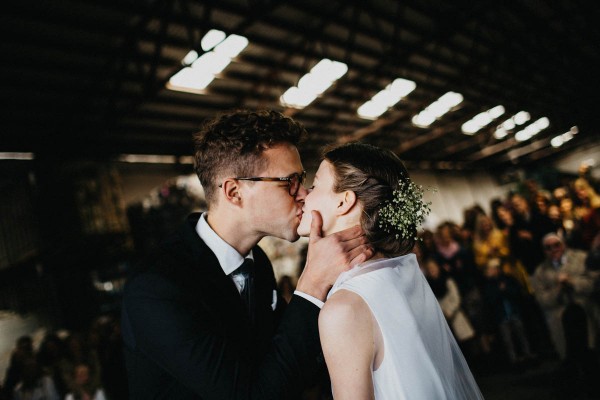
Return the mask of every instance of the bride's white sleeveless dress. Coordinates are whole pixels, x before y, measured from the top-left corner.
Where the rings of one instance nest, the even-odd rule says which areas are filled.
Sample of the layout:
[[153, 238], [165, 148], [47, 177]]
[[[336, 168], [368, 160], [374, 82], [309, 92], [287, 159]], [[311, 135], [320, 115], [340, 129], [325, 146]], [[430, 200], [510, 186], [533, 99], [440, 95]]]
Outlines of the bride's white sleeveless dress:
[[401, 257], [371, 261], [340, 275], [329, 294], [328, 298], [339, 290], [345, 289], [360, 295], [370, 308], [381, 330], [384, 344], [384, 358], [378, 369], [373, 372], [375, 399], [380, 400], [474, 400], [483, 398], [463, 356], [444, 317], [437, 301], [419, 267], [414, 254], [409, 254]]

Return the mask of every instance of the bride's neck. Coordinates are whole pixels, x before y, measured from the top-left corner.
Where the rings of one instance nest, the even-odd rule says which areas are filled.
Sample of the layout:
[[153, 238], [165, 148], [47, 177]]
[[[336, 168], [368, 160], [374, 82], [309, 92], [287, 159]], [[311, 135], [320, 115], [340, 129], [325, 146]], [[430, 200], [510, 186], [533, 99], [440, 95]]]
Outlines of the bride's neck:
[[341, 231], [345, 229], [350, 228], [357, 225], [360, 225], [360, 216], [353, 214], [346, 214], [341, 216], [337, 216], [337, 217], [332, 225], [324, 234], [327, 235]]

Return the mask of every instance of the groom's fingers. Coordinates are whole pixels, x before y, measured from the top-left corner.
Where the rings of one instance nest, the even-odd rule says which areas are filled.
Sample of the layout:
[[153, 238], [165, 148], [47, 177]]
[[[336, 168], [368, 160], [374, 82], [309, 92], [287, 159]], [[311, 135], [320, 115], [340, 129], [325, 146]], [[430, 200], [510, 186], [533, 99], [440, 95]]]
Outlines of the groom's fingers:
[[371, 246], [365, 243], [353, 248], [348, 254], [349, 263], [350, 267], [360, 264], [366, 261], [371, 258], [375, 254]]
[[311, 222], [311, 227], [310, 232], [309, 241], [312, 242], [320, 238], [322, 238], [322, 225], [323, 223], [322, 218], [319, 212], [312, 209], [311, 214], [312, 219]]
[[359, 225], [354, 226], [344, 230], [333, 233], [332, 236], [336, 236], [338, 241], [343, 242], [352, 241], [356, 239], [364, 238], [364, 233], [362, 229]]

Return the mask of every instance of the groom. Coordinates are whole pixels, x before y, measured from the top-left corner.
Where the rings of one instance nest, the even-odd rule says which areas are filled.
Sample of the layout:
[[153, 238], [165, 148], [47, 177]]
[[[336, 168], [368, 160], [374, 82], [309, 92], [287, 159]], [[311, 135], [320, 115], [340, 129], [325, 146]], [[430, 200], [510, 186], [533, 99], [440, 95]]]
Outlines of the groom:
[[[341, 272], [371, 256], [362, 231], [357, 227], [324, 238], [320, 235], [321, 217], [314, 214], [306, 264], [291, 301], [288, 305], [276, 292], [276, 282], [271, 264], [257, 244], [264, 236], [274, 236], [295, 242], [299, 237], [296, 231], [302, 217], [302, 208], [307, 192], [303, 185], [305, 175], [296, 146], [307, 133], [300, 124], [274, 111], [237, 111], [212, 119], [195, 136], [195, 167], [208, 203], [208, 213], [190, 215], [179, 231], [165, 242], [139, 272], [128, 280], [123, 297], [122, 328], [131, 399], [269, 399], [296, 398], [313, 380], [321, 359], [317, 324], [318, 314], [329, 289]], [[242, 275], [237, 268], [251, 264]]]

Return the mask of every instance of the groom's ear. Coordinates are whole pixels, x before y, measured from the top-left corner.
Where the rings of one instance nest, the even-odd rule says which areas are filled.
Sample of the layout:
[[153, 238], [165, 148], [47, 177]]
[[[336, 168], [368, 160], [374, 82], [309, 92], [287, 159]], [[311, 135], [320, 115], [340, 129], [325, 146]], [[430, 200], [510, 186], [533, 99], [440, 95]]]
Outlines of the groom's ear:
[[340, 194], [338, 206], [336, 210], [336, 215], [344, 215], [348, 213], [353, 209], [357, 202], [357, 198], [355, 192], [348, 190]]
[[223, 183], [221, 189], [225, 199], [229, 203], [239, 206], [241, 203], [241, 198], [240, 187], [238, 181], [234, 179], [226, 179]]

